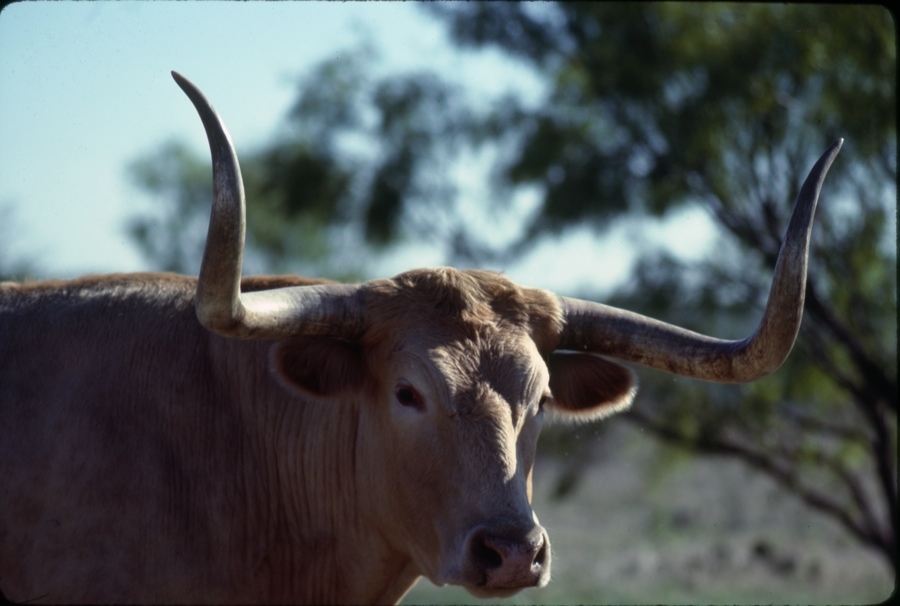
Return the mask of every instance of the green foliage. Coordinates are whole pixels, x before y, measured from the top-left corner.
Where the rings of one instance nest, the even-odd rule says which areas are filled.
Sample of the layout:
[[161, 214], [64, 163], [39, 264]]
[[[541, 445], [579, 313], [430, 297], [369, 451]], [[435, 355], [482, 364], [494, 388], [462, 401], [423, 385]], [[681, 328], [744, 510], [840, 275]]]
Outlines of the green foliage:
[[[500, 136], [519, 136], [518, 151], [503, 169], [509, 185], [539, 182], [547, 192], [531, 234], [627, 209], [659, 215], [690, 201], [714, 194], [728, 208], [746, 199], [754, 204], [766, 198], [786, 207], [798, 184], [788, 178], [805, 169], [831, 140], [843, 135], [857, 152], [892, 166], [893, 140], [880, 134], [895, 132], [893, 32], [888, 12], [877, 8], [724, 4], [565, 3], [536, 9], [531, 5], [442, 5], [434, 9], [447, 19], [461, 44], [496, 45], [543, 71], [554, 84], [549, 99], [534, 109], [506, 103], [489, 118]], [[840, 178], [848, 166], [835, 166]], [[846, 110], [866, 106], [866, 112]]]

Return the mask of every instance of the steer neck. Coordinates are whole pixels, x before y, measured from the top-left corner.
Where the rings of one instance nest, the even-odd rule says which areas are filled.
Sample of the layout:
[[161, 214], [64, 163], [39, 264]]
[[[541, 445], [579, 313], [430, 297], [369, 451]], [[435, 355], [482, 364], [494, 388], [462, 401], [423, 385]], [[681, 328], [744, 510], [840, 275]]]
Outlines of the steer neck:
[[253, 355], [225, 355], [228, 360], [260, 359], [264, 362], [252, 371], [231, 369], [232, 395], [237, 397], [249, 435], [244, 451], [247, 455], [240, 481], [246, 483], [245, 495], [258, 495], [246, 505], [246, 536], [250, 539], [244, 560], [258, 595], [267, 602], [286, 601], [297, 603], [397, 603], [413, 585], [420, 574], [407, 557], [392, 547], [366, 517], [357, 485], [355, 458], [360, 403], [348, 398], [332, 401], [319, 401], [288, 390], [273, 380], [260, 381], [260, 373], [268, 373], [266, 362], [269, 344], [224, 339], [226, 347], [256, 349]]

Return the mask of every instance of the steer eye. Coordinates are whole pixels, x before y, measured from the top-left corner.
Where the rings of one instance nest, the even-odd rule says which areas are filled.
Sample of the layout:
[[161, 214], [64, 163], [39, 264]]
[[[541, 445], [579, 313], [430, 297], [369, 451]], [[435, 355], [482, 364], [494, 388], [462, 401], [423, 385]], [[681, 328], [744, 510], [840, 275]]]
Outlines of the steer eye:
[[540, 398], [538, 405], [538, 413], [543, 412], [546, 403], [549, 401], [550, 397], [548, 394], [543, 394]]
[[403, 406], [413, 408], [419, 411], [424, 411], [425, 408], [423, 399], [416, 389], [406, 383], [400, 383], [395, 390], [395, 395], [397, 402]]

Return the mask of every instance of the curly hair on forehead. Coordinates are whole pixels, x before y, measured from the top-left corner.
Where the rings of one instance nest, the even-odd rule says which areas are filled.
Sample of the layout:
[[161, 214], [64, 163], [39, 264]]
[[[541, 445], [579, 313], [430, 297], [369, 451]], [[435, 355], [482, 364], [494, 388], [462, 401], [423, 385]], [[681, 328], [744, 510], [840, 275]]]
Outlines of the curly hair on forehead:
[[500, 273], [483, 270], [459, 270], [447, 267], [407, 271], [392, 279], [370, 283], [371, 291], [365, 306], [382, 322], [389, 324], [394, 322], [429, 321], [462, 329], [468, 337], [475, 337], [485, 324], [525, 328], [542, 351], [552, 350], [563, 324], [562, 313], [555, 296], [546, 291], [518, 286]]

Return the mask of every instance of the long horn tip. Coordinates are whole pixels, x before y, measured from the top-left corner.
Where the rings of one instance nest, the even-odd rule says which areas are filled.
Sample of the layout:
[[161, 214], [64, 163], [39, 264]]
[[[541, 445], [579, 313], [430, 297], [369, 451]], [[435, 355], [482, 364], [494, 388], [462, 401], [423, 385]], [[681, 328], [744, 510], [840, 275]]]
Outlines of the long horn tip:
[[[225, 128], [212, 105], [196, 85], [176, 71], [172, 70], [171, 75], [175, 81], [192, 103], [200, 116], [207, 134], [211, 146], [221, 143], [228, 149], [228, 153], [232, 153], [230, 139]], [[214, 160], [216, 155], [214, 152]]]
[[836, 155], [842, 147], [845, 138], [838, 138], [829, 148], [825, 154], [832, 154]]
[[197, 87], [188, 79], [173, 69], [170, 73], [175, 81], [182, 90], [190, 97], [194, 95], [198, 95], [202, 97], [202, 95]]
[[825, 163], [828, 167], [833, 162], [842, 147], [845, 138], [839, 138], [832, 143], [822, 156], [821, 160], [819, 161]]
[[803, 184], [797, 201], [798, 205], [802, 200], [807, 200], [811, 207], [814, 207], [818, 199], [819, 191], [823, 184], [825, 177], [833, 162], [837, 156], [844, 142], [844, 138], [839, 138], [831, 144], [814, 165]]
[[814, 173], [821, 165], [826, 172], [838, 154], [844, 142], [844, 138], [839, 138], [833, 142], [822, 155], [813, 170]]

